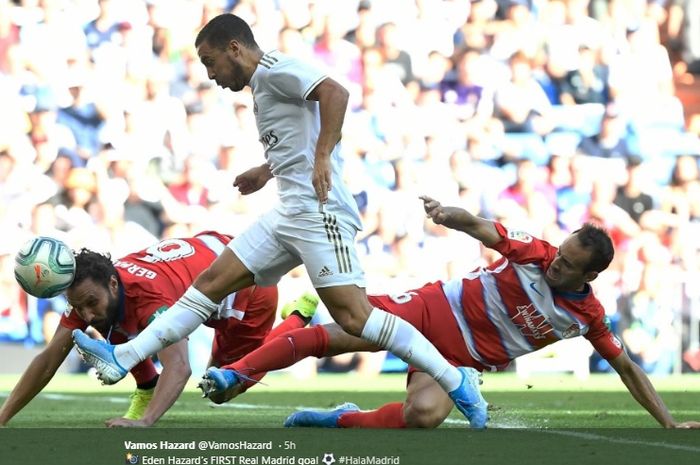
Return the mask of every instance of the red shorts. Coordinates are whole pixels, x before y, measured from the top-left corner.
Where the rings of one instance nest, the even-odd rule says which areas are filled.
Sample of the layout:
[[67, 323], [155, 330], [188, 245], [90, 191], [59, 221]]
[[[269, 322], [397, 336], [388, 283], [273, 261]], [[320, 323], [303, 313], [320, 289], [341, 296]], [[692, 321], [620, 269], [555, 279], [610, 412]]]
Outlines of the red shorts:
[[[462, 334], [442, 289], [441, 283], [433, 283], [397, 296], [382, 295], [378, 296], [370, 295], [369, 300], [372, 305], [402, 318], [410, 323], [424, 335], [453, 366], [468, 366], [482, 371], [485, 367], [471, 356], [468, 351]], [[409, 374], [416, 370], [410, 366]]]
[[213, 363], [217, 366], [223, 366], [234, 362], [261, 346], [269, 333], [275, 321], [278, 301], [278, 292], [276, 286], [266, 287], [255, 286], [238, 292], [234, 301], [234, 308], [245, 312], [243, 318], [239, 319], [231, 317], [224, 320], [207, 321], [206, 325], [215, 328], [215, 333], [211, 352]]

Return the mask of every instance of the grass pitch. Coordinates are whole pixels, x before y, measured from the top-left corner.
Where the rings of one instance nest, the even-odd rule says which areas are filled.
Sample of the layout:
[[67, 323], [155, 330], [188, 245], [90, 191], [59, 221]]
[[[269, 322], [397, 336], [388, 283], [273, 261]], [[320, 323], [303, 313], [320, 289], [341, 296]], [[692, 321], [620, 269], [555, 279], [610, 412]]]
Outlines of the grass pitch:
[[[491, 405], [490, 428], [657, 428], [657, 422], [635, 402], [616, 375], [592, 375], [588, 380], [580, 381], [568, 375], [544, 375], [523, 380], [510, 373], [500, 374], [485, 374], [482, 392]], [[263, 384], [222, 406], [216, 406], [201, 397], [196, 387], [197, 379], [192, 379], [175, 405], [158, 423], [157, 427], [178, 428], [187, 427], [228, 428], [278, 428], [291, 412], [298, 408], [330, 408], [345, 401], [356, 402], [362, 409], [372, 409], [388, 402], [402, 401], [405, 395], [405, 375], [383, 375], [377, 378], [366, 379], [351, 375], [324, 375], [301, 381], [284, 374], [271, 374], [263, 379]], [[83, 375], [57, 375], [41, 394], [13, 419], [10, 425], [14, 427], [49, 427], [100, 428], [105, 419], [120, 415], [126, 410], [134, 385], [128, 379], [114, 386], [101, 386], [96, 379]], [[653, 379], [654, 384], [677, 420], [700, 420], [700, 375]], [[17, 375], [2, 375], [0, 379], [0, 402], [4, 399], [17, 381]], [[464, 428], [465, 424], [460, 414], [455, 410], [441, 428]]]
[[[10, 428], [0, 432], [0, 457], [6, 456], [3, 437], [12, 432], [19, 434], [26, 428], [82, 428], [82, 438], [97, 434], [97, 443], [115, 434], [136, 436], [137, 440], [160, 434], [190, 440], [197, 438], [268, 437], [290, 439], [309, 450], [320, 447], [338, 452], [394, 455], [401, 458], [400, 464], [460, 464], [515, 463], [519, 464], [571, 463], [700, 464], [700, 431], [666, 431], [659, 428], [655, 420], [635, 402], [615, 375], [594, 375], [584, 382], [567, 375], [545, 375], [522, 380], [511, 374], [485, 374], [482, 389], [485, 397], [492, 404], [490, 429], [485, 432], [472, 432], [456, 409], [438, 430], [428, 431], [281, 429], [287, 415], [299, 408], [330, 408], [344, 401], [353, 401], [365, 410], [404, 399], [405, 375], [384, 375], [375, 379], [365, 379], [352, 375], [322, 375], [314, 379], [301, 381], [284, 374], [272, 374], [263, 379], [266, 385], [258, 386], [224, 406], [215, 406], [199, 396], [194, 378], [173, 408], [150, 430], [123, 430], [118, 434], [101, 427], [105, 419], [121, 415], [126, 409], [133, 384], [126, 382], [107, 387], [84, 375], [58, 375], [41, 394], [11, 421]], [[652, 380], [677, 420], [700, 420], [700, 376], [687, 375]], [[17, 376], [1, 376], [0, 381], [0, 402], [17, 382]], [[119, 459], [92, 463], [124, 463], [121, 438], [114, 454], [121, 454]], [[55, 435], [55, 430], [42, 430], [42, 434]]]

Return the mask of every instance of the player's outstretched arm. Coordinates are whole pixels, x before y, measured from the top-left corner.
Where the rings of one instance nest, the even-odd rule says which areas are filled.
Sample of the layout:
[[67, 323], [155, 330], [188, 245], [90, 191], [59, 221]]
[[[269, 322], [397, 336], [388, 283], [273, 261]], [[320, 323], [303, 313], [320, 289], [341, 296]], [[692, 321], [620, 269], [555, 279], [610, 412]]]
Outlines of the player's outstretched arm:
[[478, 240], [487, 246], [492, 246], [500, 242], [502, 238], [493, 223], [480, 217], [476, 216], [461, 208], [444, 206], [438, 201], [428, 196], [424, 195], [419, 197], [423, 201], [426, 214], [434, 223], [442, 225], [449, 228], [464, 232]]
[[191, 370], [189, 362], [187, 340], [184, 339], [158, 352], [158, 357], [163, 367], [152, 398], [141, 419], [137, 420], [132, 420], [124, 418], [116, 418], [105, 421], [107, 427], [147, 427], [156, 423], [160, 418], [178, 399], [191, 375]]
[[52, 339], [43, 351], [34, 358], [0, 409], [0, 426], [6, 425], [12, 417], [22, 409], [47, 385], [67, 356], [73, 346], [71, 330], [59, 325]]
[[629, 357], [624, 351], [617, 357], [609, 361], [611, 365], [616, 371], [631, 394], [664, 428], [700, 428], [700, 422], [691, 421], [678, 424], [670, 413], [649, 379], [642, 369], [633, 361]]

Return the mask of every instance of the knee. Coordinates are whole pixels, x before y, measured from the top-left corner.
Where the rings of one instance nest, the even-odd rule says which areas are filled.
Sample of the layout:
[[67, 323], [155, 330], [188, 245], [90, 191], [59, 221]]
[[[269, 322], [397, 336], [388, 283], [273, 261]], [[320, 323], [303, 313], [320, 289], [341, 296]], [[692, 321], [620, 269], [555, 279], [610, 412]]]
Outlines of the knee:
[[330, 313], [334, 319], [342, 328], [348, 334], [355, 336], [360, 337], [367, 319], [363, 314], [354, 312], [349, 309], [336, 309]]
[[436, 428], [443, 422], [447, 415], [442, 412], [438, 405], [428, 399], [423, 398], [413, 399], [408, 398], [404, 407], [404, 419], [408, 428]]
[[333, 319], [347, 333], [354, 336], [360, 337], [368, 318], [372, 308], [363, 293], [357, 292], [326, 292], [318, 292]]

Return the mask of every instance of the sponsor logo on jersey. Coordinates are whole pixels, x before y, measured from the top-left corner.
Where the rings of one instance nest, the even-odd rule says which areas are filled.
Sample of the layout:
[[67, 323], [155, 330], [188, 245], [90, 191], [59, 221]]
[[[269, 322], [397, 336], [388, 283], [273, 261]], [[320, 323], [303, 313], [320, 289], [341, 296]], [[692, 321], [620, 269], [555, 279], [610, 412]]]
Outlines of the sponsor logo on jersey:
[[518, 328], [521, 334], [528, 338], [533, 338], [539, 340], [546, 339], [548, 334], [553, 331], [553, 327], [547, 320], [544, 315], [538, 312], [532, 303], [528, 305], [521, 305], [516, 307], [517, 312], [511, 319]]
[[566, 339], [575, 337], [580, 335], [581, 333], [581, 328], [577, 325], [579, 324], [572, 324], [570, 327], [563, 331], [562, 336], [562, 337]]
[[529, 243], [533, 240], [532, 236], [522, 231], [509, 231], [508, 233], [508, 237], [509, 239], [525, 243]]
[[261, 136], [259, 140], [263, 146], [266, 151], [275, 146], [279, 141], [279, 139], [274, 130], [270, 130], [269, 132]]

